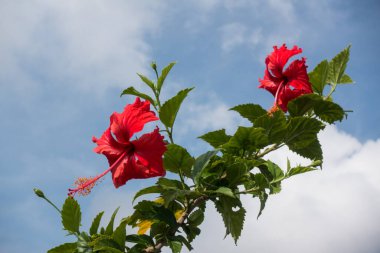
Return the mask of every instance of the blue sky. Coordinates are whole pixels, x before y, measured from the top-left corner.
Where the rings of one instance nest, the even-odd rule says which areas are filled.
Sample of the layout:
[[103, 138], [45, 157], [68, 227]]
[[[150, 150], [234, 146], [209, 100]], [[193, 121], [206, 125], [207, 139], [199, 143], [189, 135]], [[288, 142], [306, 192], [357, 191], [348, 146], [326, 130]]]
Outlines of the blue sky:
[[[120, 110], [134, 98], [118, 98], [122, 89], [132, 85], [144, 90], [135, 73], [139, 72], [154, 77], [149, 69], [150, 62], [155, 59], [160, 67], [172, 61], [178, 61], [166, 85], [165, 97], [172, 95], [181, 88], [192, 86], [196, 87], [185, 103], [177, 122], [175, 139], [195, 155], [209, 148], [196, 137], [208, 131], [224, 128], [231, 132], [243, 121], [227, 109], [238, 104], [252, 102], [270, 108], [274, 98], [263, 90], [257, 89], [258, 79], [263, 76], [265, 56], [271, 51], [273, 45], [301, 46], [310, 71], [320, 60], [332, 57], [348, 44], [352, 45], [351, 59], [347, 71], [357, 84], [340, 87], [334, 98], [345, 108], [353, 110], [346, 121], [326, 130], [321, 136], [326, 158], [324, 171], [298, 177], [284, 184], [282, 193], [270, 199], [262, 217], [256, 221], [258, 206], [257, 200], [245, 200], [249, 212], [242, 238], [236, 247], [230, 238], [223, 240], [222, 222], [211, 206], [200, 238], [195, 241], [195, 252], [210, 252], [212, 245], [217, 252], [380, 252], [380, 243], [377, 237], [379, 233], [380, 186], [380, 129], [376, 126], [380, 119], [380, 114], [376, 108], [380, 87], [376, 78], [379, 67], [380, 4], [376, 1], [313, 0], [309, 1], [291, 0], [218, 0], [170, 1], [46, 1], [42, 0], [20, 1], [2, 0], [0, 11], [0, 99], [2, 143], [0, 164], [2, 175], [0, 179], [0, 252], [43, 252], [67, 239], [60, 226], [60, 219], [54, 210], [34, 196], [32, 189], [39, 186], [56, 204], [61, 205], [72, 182], [79, 176], [96, 175], [107, 167], [106, 159], [92, 152], [91, 136], [100, 136], [107, 126], [112, 112]], [[115, 190], [108, 176], [88, 197], [79, 199], [85, 213], [83, 225], [87, 226], [97, 212], [104, 210], [109, 214], [122, 202], [120, 217], [128, 215], [131, 209], [130, 199], [135, 191], [155, 180], [129, 182], [125, 187]], [[289, 155], [283, 150], [272, 157], [280, 163]]]

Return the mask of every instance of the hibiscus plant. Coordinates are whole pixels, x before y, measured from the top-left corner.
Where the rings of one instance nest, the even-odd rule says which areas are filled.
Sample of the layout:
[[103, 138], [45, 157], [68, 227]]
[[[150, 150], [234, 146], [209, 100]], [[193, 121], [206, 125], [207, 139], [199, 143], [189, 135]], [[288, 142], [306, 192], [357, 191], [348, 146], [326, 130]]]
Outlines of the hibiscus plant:
[[[344, 119], [347, 112], [331, 98], [339, 84], [354, 82], [345, 72], [346, 66], [349, 59], [350, 45], [329, 61], [325, 59], [307, 74], [306, 58], [297, 59], [291, 62], [285, 67], [290, 58], [302, 52], [301, 48], [295, 46], [290, 50], [284, 44], [266, 57], [266, 67], [263, 78], [259, 80], [259, 87], [271, 92], [275, 98], [273, 107], [267, 110], [256, 104], [244, 104], [235, 106], [231, 109], [250, 122], [250, 126], [237, 126], [236, 132], [229, 136], [224, 129], [209, 132], [199, 137], [213, 148], [198, 157], [193, 157], [186, 149], [173, 140], [173, 127], [181, 105], [192, 88], [182, 90], [166, 101], [161, 101], [161, 92], [166, 78], [175, 63], [171, 63], [159, 72], [154, 62], [151, 66], [156, 76], [155, 81], [139, 74], [140, 79], [152, 90], [151, 94], [141, 93], [133, 87], [126, 88], [121, 95], [131, 95], [136, 97], [133, 104], [128, 104], [121, 113], [114, 112], [110, 118], [110, 125], [100, 138], [93, 138], [96, 153], [105, 155], [110, 167], [97, 176], [77, 179], [62, 207], [58, 208], [48, 199], [41, 190], [35, 189], [36, 194], [50, 203], [61, 215], [63, 228], [76, 240], [50, 249], [48, 253], [74, 253], [107, 252], [120, 253], [161, 252], [162, 247], [169, 247], [173, 253], [179, 253], [184, 246], [192, 250], [192, 242], [201, 232], [200, 226], [204, 220], [206, 206], [207, 202], [214, 204], [221, 216], [226, 228], [226, 235], [230, 235], [236, 243], [241, 234], [246, 214], [240, 195], [249, 195], [261, 202], [258, 217], [262, 212], [269, 195], [280, 193], [282, 181], [299, 174], [321, 169], [323, 156], [318, 134], [325, 126]], [[103, 211], [94, 218], [88, 232], [81, 229], [81, 213], [80, 206], [75, 197], [89, 194], [100, 178], [111, 172], [115, 188], [122, 186], [132, 179], [159, 177], [156, 183], [138, 191], [133, 198], [134, 212], [126, 216], [115, 226], [115, 218], [118, 208], [113, 214], [105, 227], [100, 227]], [[290, 151], [308, 159], [309, 164], [293, 164], [288, 159], [287, 168], [282, 168], [268, 158], [268, 154], [283, 147], [287, 146]], [[155, 120], [161, 128], [157, 127], [151, 132], [143, 134], [136, 138], [131, 138], [142, 130], [146, 124]], [[143, 195], [154, 194], [149, 200], [140, 200]], [[126, 226], [135, 227], [126, 233]]]

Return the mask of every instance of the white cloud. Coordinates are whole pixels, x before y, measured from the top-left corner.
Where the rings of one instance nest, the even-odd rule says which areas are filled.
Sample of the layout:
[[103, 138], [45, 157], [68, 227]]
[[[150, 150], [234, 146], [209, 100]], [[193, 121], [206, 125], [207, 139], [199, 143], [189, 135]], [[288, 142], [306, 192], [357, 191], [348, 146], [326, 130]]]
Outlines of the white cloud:
[[[379, 225], [380, 198], [379, 200], [380, 189], [379, 185], [380, 179], [380, 159], [378, 155], [380, 151], [380, 139], [361, 143], [353, 137], [332, 127], [328, 127], [321, 135], [321, 140], [325, 154], [324, 170], [297, 176], [284, 183], [282, 193], [270, 196], [263, 214], [260, 218], [256, 220], [259, 204], [257, 199], [243, 198], [247, 212], [245, 227], [237, 247], [230, 238], [223, 239], [225, 231], [221, 219], [212, 206], [208, 209], [206, 219], [201, 236], [194, 242], [195, 252], [267, 252], [323, 252], [327, 253], [344, 252], [378, 252], [380, 248], [380, 243], [377, 238], [380, 231]], [[285, 160], [288, 155], [285, 150], [276, 156]]]
[[55, 80], [48, 85], [69, 86], [91, 92], [101, 92], [110, 87], [125, 87], [127, 81], [136, 80], [135, 72], [145, 70], [150, 60], [149, 55], [150, 47], [145, 41], [145, 36], [150, 33], [157, 32], [161, 18], [159, 15], [162, 4], [155, 2], [133, 1], [114, 1], [106, 3], [102, 1], [36, 1], [19, 1], [9, 2], [1, 7], [0, 13], [2, 20], [0, 27], [0, 33], [3, 38], [0, 43], [0, 62], [3, 67], [0, 71], [2, 78], [1, 82], [18, 91], [28, 88], [41, 89], [46, 88], [41, 80]]

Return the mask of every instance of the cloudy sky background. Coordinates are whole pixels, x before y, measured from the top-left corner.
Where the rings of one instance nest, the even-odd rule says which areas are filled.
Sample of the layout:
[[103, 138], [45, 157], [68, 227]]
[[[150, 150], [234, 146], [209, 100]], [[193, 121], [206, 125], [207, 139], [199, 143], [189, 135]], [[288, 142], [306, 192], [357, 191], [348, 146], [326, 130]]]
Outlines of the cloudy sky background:
[[[249, 199], [244, 200], [248, 213], [242, 237], [237, 247], [229, 237], [223, 240], [224, 230], [221, 219], [210, 205], [202, 234], [194, 243], [195, 252], [364, 252], [373, 253], [380, 252], [380, 183], [380, 136], [378, 102], [380, 87], [376, 78], [379, 68], [380, 5], [378, 1], [328, 0], [311, 1], [289, 0], [244, 0], [134, 1], [117, 0], [111, 1], [49, 1], [45, 0], [15, 1], [0, 0], [0, 129], [2, 133], [0, 192], [0, 252], [45, 252], [52, 247], [69, 240], [60, 226], [60, 219], [56, 211], [34, 196], [32, 189], [39, 186], [60, 207], [69, 188], [76, 177], [96, 175], [108, 166], [105, 158], [92, 152], [94, 145], [90, 140], [93, 135], [100, 136], [109, 124], [109, 115], [115, 111], [121, 111], [125, 104], [134, 101], [132, 97], [118, 98], [121, 90], [131, 85], [144, 90], [135, 73], [143, 73], [153, 78], [148, 65], [154, 59], [161, 67], [172, 61], [178, 62], [166, 84], [165, 96], [170, 96], [180, 89], [191, 86], [196, 87], [182, 108], [176, 127], [176, 140], [195, 155], [207, 150], [207, 146], [195, 137], [208, 131], [225, 128], [232, 133], [237, 123], [246, 124], [228, 109], [237, 104], [252, 102], [269, 108], [274, 100], [270, 94], [257, 88], [258, 78], [263, 76], [265, 56], [272, 50], [272, 46], [285, 43], [302, 47], [310, 70], [323, 59], [332, 57], [347, 45], [352, 44], [351, 59], [347, 71], [357, 84], [340, 87], [334, 98], [346, 109], [353, 110], [347, 121], [328, 128], [321, 136], [325, 157], [324, 170], [288, 180], [284, 185], [281, 194], [271, 197], [262, 216], [257, 221], [258, 201]], [[136, 190], [156, 180], [136, 180], [115, 191], [109, 176], [88, 197], [79, 199], [84, 212], [83, 225], [87, 227], [96, 213], [106, 209], [106, 217], [122, 203], [119, 217], [129, 215], [131, 208], [131, 197]], [[300, 159], [282, 150], [272, 156], [282, 165], [287, 156]]]

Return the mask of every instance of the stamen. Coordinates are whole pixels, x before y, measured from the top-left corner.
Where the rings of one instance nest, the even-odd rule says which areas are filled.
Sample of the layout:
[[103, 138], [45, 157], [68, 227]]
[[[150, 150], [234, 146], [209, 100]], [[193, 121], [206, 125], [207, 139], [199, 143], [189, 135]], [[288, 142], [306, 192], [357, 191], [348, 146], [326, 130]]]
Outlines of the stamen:
[[124, 157], [126, 156], [127, 152], [124, 152], [109, 168], [99, 175], [93, 178], [87, 178], [83, 177], [79, 178], [75, 181], [74, 185], [78, 186], [77, 187], [73, 189], [68, 189], [68, 195], [72, 197], [74, 197], [76, 193], [83, 196], [87, 195], [90, 193], [92, 188], [96, 185], [96, 182], [120, 164]]

